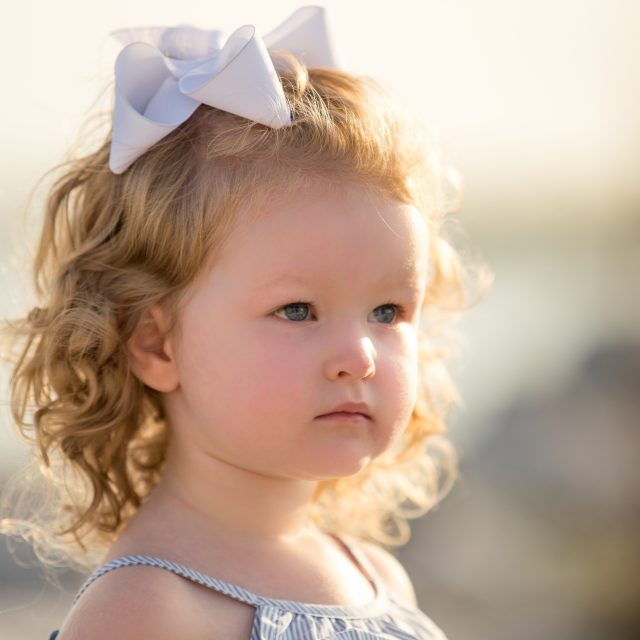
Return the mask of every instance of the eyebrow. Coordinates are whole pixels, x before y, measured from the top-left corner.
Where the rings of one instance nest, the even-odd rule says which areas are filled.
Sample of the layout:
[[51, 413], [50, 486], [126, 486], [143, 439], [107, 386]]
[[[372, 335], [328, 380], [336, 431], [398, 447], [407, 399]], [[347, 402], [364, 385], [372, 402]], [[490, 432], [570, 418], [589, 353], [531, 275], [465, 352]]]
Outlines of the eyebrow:
[[[271, 279], [267, 279], [258, 283], [254, 289], [254, 293], [266, 289], [284, 287], [293, 285], [298, 286], [312, 283], [316, 278], [313, 276], [306, 277], [301, 275], [284, 275]], [[383, 286], [387, 284], [390, 286], [401, 286], [416, 292], [421, 288], [417, 272], [412, 272], [410, 277], [405, 279], [403, 274], [400, 278], [383, 277], [372, 283], [374, 285]]]
[[301, 276], [288, 276], [284, 275], [282, 276], [264, 280], [258, 283], [258, 285], [254, 288], [259, 289], [267, 287], [295, 285], [306, 284], [314, 279], [312, 277], [308, 278]]

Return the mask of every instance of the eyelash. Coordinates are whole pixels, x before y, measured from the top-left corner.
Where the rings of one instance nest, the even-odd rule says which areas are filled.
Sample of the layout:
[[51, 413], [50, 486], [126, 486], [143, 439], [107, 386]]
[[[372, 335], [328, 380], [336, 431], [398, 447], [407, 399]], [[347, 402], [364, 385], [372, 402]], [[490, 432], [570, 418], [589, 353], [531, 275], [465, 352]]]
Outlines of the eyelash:
[[[390, 302], [377, 306], [375, 309], [382, 307], [394, 307], [396, 314], [393, 321], [389, 323], [379, 323], [382, 324], [393, 324], [398, 321], [404, 319], [406, 315], [406, 310], [404, 306], [397, 303]], [[306, 305], [313, 308], [313, 303], [304, 301], [296, 301], [282, 306], [275, 311], [274, 314], [288, 307], [302, 305]], [[304, 320], [297, 321], [293, 320], [289, 322], [300, 323], [304, 322]]]

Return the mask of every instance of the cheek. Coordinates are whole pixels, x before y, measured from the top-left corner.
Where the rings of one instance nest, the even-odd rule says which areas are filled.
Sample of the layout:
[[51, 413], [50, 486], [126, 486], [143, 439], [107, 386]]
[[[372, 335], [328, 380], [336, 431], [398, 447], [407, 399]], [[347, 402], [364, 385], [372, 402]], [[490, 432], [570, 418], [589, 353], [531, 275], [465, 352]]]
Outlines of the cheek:
[[381, 382], [387, 389], [391, 396], [390, 404], [397, 415], [397, 428], [402, 428], [408, 420], [411, 415], [416, 398], [418, 382], [418, 355], [416, 334], [410, 329], [398, 336], [398, 341], [393, 346], [392, 352], [387, 361], [384, 371], [381, 371]]
[[218, 328], [224, 339], [191, 340], [192, 355], [189, 362], [184, 362], [185, 380], [198, 395], [191, 398], [212, 417], [234, 423], [240, 429], [259, 420], [263, 422], [282, 422], [282, 417], [295, 412], [297, 400], [304, 401], [304, 393], [310, 390], [309, 378], [312, 368], [303, 343], [292, 345], [290, 340], [279, 339], [271, 333], [268, 337], [257, 330], [244, 330], [236, 325], [235, 329], [230, 327]]
[[[276, 420], [280, 417], [295, 414], [296, 408], [305, 403], [312, 389], [311, 379], [315, 373], [313, 359], [310, 353], [310, 345], [288, 339], [280, 338], [272, 334], [267, 337], [256, 334], [244, 348], [250, 351], [241, 355], [234, 370], [237, 390], [247, 401], [256, 405], [264, 417]], [[248, 405], [247, 410], [252, 410]]]

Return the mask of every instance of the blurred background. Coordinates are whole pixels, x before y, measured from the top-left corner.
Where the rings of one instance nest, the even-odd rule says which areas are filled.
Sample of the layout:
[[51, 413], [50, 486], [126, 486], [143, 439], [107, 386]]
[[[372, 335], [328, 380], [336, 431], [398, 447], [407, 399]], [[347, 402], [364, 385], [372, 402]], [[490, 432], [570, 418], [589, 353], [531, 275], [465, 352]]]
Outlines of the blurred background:
[[[414, 582], [421, 608], [444, 629], [450, 640], [637, 640], [640, 636], [640, 146], [640, 4], [635, 0], [426, 0], [375, 5], [369, 2], [326, 0], [345, 68], [379, 78], [444, 136], [449, 159], [464, 179], [464, 203], [456, 218], [455, 244], [471, 261], [487, 263], [497, 277], [487, 297], [456, 324], [467, 340], [452, 370], [465, 404], [451, 414], [450, 430], [461, 459], [461, 477], [441, 506], [413, 524], [413, 539], [397, 553]], [[250, 22], [265, 34], [300, 5], [295, 2], [243, 0], [225, 5], [197, 0], [94, 3], [72, 0], [61, 3], [27, 0], [12, 5], [1, 26], [0, 51], [5, 62], [0, 124], [0, 315], [16, 316], [32, 304], [21, 209], [37, 177], [63, 157], [96, 98], [110, 78], [119, 46], [107, 36], [110, 30], [130, 26], [190, 24], [229, 31]], [[0, 539], [0, 639], [45, 638], [61, 624], [83, 576], [62, 576], [66, 591], [53, 591], [36, 570], [18, 566]], [[24, 465], [26, 452], [9, 420], [5, 371], [0, 379], [0, 484]]]

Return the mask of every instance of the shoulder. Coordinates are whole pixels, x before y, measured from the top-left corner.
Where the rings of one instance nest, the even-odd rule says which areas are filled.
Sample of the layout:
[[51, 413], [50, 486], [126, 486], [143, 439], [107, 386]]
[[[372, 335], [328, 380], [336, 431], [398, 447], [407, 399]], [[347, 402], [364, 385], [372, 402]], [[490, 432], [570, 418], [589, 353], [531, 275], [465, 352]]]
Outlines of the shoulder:
[[188, 581], [165, 570], [152, 567], [136, 566], [117, 569], [102, 575], [88, 587], [71, 610], [61, 629], [56, 640], [77, 640], [89, 638], [93, 640], [137, 640], [148, 637], [157, 640], [176, 640], [183, 638], [210, 640], [224, 640], [242, 637], [238, 634], [239, 618], [237, 605], [243, 606], [218, 593]]
[[403, 566], [396, 557], [377, 544], [362, 540], [358, 540], [357, 545], [365, 554], [384, 583], [387, 590], [411, 606], [417, 606], [417, 601], [415, 592], [410, 578]]

